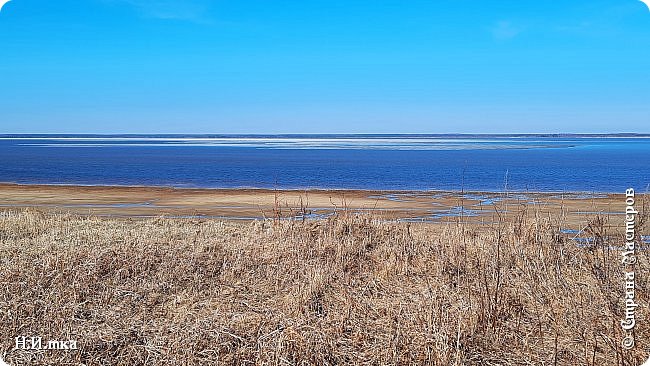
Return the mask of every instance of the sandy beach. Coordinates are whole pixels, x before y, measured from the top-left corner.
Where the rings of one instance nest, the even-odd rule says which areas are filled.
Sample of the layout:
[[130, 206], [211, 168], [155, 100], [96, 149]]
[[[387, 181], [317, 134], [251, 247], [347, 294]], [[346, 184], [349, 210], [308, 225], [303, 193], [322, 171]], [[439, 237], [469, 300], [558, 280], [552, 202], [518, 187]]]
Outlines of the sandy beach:
[[163, 216], [186, 218], [218, 218], [232, 220], [250, 220], [264, 218], [298, 218], [313, 219], [324, 218], [341, 211], [367, 212], [391, 220], [438, 223], [462, 220], [468, 222], [489, 223], [497, 219], [523, 214], [520, 209], [524, 207], [527, 215], [563, 215], [574, 230], [583, 223], [586, 215], [600, 213], [604, 215], [620, 215], [623, 199], [619, 194], [551, 193], [528, 193], [514, 192], [494, 193], [478, 192], [418, 191], [305, 190], [225, 189], [190, 189], [153, 187], [93, 186], [34, 185], [0, 184], [0, 209], [16, 209], [29, 208], [51, 213], [62, 213], [67, 212], [85, 215], [110, 216], [149, 217]]

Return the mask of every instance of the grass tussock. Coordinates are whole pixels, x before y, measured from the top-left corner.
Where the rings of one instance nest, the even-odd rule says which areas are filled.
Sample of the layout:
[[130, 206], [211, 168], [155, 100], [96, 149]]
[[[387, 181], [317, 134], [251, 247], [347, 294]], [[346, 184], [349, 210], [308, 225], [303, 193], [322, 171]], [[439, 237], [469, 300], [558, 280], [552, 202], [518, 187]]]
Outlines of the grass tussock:
[[[525, 215], [509, 223], [480, 226], [385, 223], [368, 216], [343, 214], [321, 221], [262, 221], [246, 223], [158, 218], [144, 220], [50, 215], [24, 211], [3, 213], [0, 217], [0, 352], [11, 365], [427, 365], [638, 365], [647, 358], [650, 334], [643, 307], [637, 312], [636, 349], [627, 352], [620, 347], [623, 306], [623, 277], [619, 251], [610, 248], [603, 232], [591, 248], [581, 248], [560, 234], [561, 223], [551, 218], [529, 218]], [[21, 335], [79, 341], [79, 351], [14, 351], [14, 337]], [[647, 276], [637, 276], [637, 302], [647, 304]], [[648, 261], [645, 253], [639, 253], [638, 273], [647, 273]], [[601, 230], [606, 223], [594, 221], [590, 230]]]

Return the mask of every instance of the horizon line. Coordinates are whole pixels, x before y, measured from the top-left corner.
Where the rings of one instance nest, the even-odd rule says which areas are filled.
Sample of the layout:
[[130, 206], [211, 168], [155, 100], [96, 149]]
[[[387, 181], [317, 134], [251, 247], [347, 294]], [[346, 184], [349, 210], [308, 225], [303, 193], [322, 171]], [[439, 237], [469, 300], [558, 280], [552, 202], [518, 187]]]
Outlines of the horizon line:
[[349, 136], [354, 137], [650, 137], [650, 133], [619, 132], [621, 133], [18, 133], [0, 134], [0, 138], [6, 139], [11, 138], [36, 138], [67, 137], [165, 137], [173, 138], [194, 137], [235, 138], [238, 137], [255, 137], [259, 138], [268, 137], [345, 137]]

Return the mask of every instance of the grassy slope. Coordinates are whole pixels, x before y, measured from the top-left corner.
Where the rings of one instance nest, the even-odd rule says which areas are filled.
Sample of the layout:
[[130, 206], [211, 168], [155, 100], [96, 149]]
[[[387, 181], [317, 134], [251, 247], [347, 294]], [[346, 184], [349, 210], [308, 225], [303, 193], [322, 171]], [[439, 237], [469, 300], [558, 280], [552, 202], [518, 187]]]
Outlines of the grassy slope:
[[[650, 346], [650, 329], [640, 309], [636, 351], [624, 352], [619, 345], [623, 287], [619, 252], [601, 248], [580, 249], [557, 233], [562, 224], [551, 218], [517, 220], [488, 227], [475, 227], [381, 223], [368, 216], [345, 216], [317, 222], [259, 222], [242, 224], [205, 220], [149, 219], [145, 220], [107, 219], [20, 212], [0, 215], [0, 351], [11, 364], [162, 365], [307, 365], [360, 364], [383, 365], [639, 365]], [[53, 351], [34, 353], [13, 350], [13, 338], [18, 335], [40, 335], [47, 339], [77, 339], [82, 349], [72, 352]], [[647, 275], [637, 279], [639, 302], [647, 304]], [[638, 272], [648, 273], [648, 259], [642, 252]]]

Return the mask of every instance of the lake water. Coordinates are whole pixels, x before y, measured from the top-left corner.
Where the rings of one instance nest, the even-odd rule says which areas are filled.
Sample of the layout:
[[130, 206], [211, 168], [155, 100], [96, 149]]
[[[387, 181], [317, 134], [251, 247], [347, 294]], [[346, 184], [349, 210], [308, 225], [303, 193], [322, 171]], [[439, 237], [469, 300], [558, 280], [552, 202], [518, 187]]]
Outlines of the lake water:
[[523, 191], [622, 192], [630, 186], [644, 192], [650, 182], [650, 138], [543, 137], [389, 136], [322, 136], [184, 136], [90, 137], [68, 136], [45, 137], [7, 136], [0, 138], [0, 181], [28, 184], [135, 185], [226, 188], [250, 187], [263, 188], [323, 188], [385, 190], [430, 190]]

